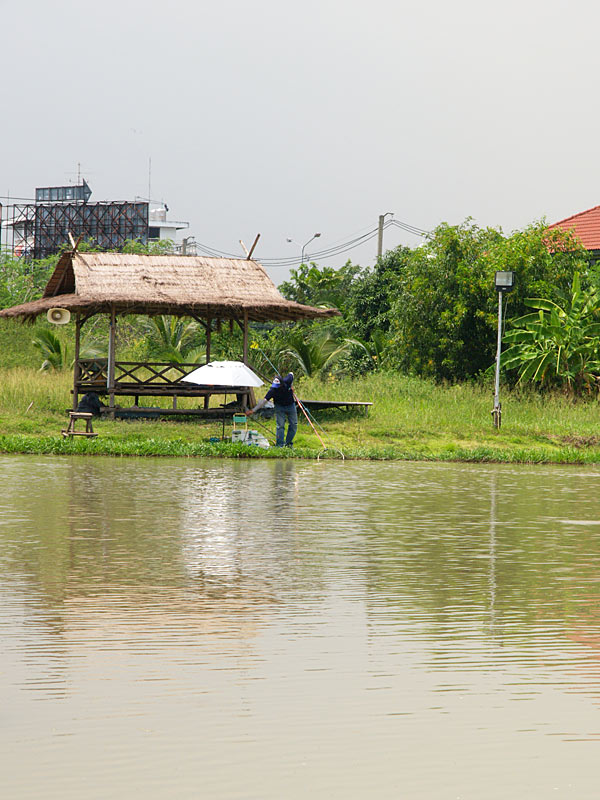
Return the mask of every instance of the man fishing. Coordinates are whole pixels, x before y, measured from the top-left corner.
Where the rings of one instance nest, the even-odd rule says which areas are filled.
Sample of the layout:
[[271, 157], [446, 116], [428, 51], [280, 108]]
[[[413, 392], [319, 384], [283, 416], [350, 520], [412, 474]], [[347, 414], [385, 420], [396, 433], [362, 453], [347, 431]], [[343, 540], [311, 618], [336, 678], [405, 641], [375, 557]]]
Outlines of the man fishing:
[[[297, 430], [297, 411], [292, 387], [294, 376], [292, 371], [284, 377], [275, 376], [270, 388], [264, 398], [259, 401], [254, 408], [247, 411], [247, 415], [251, 415], [262, 408], [268, 400], [273, 400], [276, 419], [276, 446], [281, 447], [285, 446], [292, 447], [293, 440]], [[288, 423], [287, 434], [285, 436], [285, 428], [286, 418]]]

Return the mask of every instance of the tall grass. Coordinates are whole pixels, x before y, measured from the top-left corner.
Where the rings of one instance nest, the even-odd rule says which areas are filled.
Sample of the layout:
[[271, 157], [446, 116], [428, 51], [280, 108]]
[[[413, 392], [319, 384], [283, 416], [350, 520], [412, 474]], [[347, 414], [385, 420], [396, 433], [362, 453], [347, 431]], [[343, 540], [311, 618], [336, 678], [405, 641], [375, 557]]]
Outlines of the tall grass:
[[14, 414], [47, 412], [54, 413], [62, 413], [71, 405], [72, 397], [70, 393], [73, 383], [72, 373], [68, 371], [56, 371], [40, 372], [31, 368], [17, 367], [12, 369], [3, 370], [0, 375], [0, 412]]
[[369, 426], [374, 429], [389, 430], [390, 436], [399, 431], [404, 435], [433, 434], [437, 433], [462, 437], [485, 434], [498, 437], [520, 434], [527, 435], [580, 433], [585, 434], [600, 433], [600, 402], [595, 398], [574, 402], [560, 394], [540, 394], [536, 392], [512, 392], [507, 389], [501, 391], [503, 415], [501, 433], [497, 433], [492, 427], [493, 388], [471, 383], [442, 386], [427, 380], [391, 373], [373, 373], [358, 379], [344, 379], [337, 381], [323, 381], [316, 379], [301, 379], [298, 389], [299, 396], [310, 399], [351, 400], [372, 401], [373, 405], [369, 412]]

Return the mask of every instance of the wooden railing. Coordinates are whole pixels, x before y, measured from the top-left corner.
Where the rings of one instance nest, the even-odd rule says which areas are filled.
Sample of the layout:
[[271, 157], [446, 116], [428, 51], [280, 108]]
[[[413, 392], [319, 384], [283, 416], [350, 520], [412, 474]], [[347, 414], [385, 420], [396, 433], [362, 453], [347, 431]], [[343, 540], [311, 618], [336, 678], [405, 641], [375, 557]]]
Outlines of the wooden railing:
[[[171, 387], [176, 383], [180, 389], [179, 381], [200, 365], [194, 364], [171, 362], [135, 362], [115, 361], [115, 388], [120, 384], [126, 384], [136, 386]], [[96, 358], [94, 359], [80, 359], [78, 363], [79, 367], [79, 378], [78, 382], [82, 384], [107, 385], [108, 358]]]
[[108, 386], [108, 358], [96, 358], [94, 359], [79, 359], [75, 367], [74, 396], [74, 407], [76, 407], [79, 396], [91, 391], [101, 395], [108, 395], [111, 407], [115, 405], [115, 396], [129, 396], [134, 398], [134, 405], [139, 406], [139, 397], [169, 397], [173, 400], [172, 409], [166, 409], [164, 413], [188, 413], [185, 409], [177, 409], [177, 397], [192, 397], [204, 398], [203, 409], [199, 408], [188, 412], [207, 415], [213, 415], [218, 412], [214, 407], [209, 410], [209, 399], [211, 395], [229, 395], [237, 397], [237, 404], [241, 408], [250, 403], [254, 405], [254, 393], [246, 387], [231, 387], [203, 386], [180, 381], [181, 379], [200, 365], [194, 364], [171, 362], [137, 362], [115, 361], [114, 386]]

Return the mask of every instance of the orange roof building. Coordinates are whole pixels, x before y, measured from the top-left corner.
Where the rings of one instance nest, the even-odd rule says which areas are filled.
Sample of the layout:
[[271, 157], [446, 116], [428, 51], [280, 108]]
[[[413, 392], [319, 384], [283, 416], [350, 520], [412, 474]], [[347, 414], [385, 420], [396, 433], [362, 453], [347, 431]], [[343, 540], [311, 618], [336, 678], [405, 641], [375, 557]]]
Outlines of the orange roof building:
[[600, 205], [558, 221], [548, 226], [550, 230], [555, 229], [572, 232], [576, 238], [580, 241], [584, 248], [589, 251], [595, 256], [600, 257]]

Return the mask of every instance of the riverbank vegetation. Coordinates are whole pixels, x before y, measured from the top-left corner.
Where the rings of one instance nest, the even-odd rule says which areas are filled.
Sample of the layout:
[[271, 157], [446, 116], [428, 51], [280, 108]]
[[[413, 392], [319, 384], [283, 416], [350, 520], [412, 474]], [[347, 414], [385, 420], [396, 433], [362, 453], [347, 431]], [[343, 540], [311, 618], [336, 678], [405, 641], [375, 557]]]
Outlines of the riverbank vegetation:
[[[600, 461], [599, 405], [600, 341], [599, 273], [569, 234], [535, 225], [506, 237], [496, 229], [480, 229], [468, 220], [460, 226], [440, 225], [418, 248], [399, 247], [386, 253], [371, 270], [349, 263], [339, 269], [302, 264], [279, 288], [285, 296], [298, 302], [338, 307], [342, 316], [327, 321], [292, 325], [258, 324], [251, 329], [250, 365], [267, 379], [276, 371], [295, 371], [299, 396], [306, 399], [372, 401], [368, 416], [331, 410], [316, 416], [329, 447], [324, 457], [401, 459], [437, 459], [579, 463]], [[300, 426], [293, 451], [264, 450], [221, 442], [221, 422], [200, 422], [194, 419], [112, 421], [103, 418], [94, 423], [97, 439], [62, 440], [61, 433], [71, 401], [72, 326], [50, 326], [43, 318], [31, 326], [0, 320], [0, 450], [7, 452], [81, 452], [132, 455], [208, 455], [246, 457], [315, 457], [323, 447], [307, 423]], [[149, 318], [131, 316], [119, 324], [118, 354], [130, 360], [165, 360], [204, 363], [205, 331], [193, 321], [164, 317]], [[515, 270], [517, 288], [508, 296], [502, 393], [503, 423], [500, 432], [491, 426], [492, 374], [496, 341], [497, 297], [492, 285], [495, 270]], [[30, 265], [6, 257], [0, 265], [0, 297], [3, 307], [39, 297], [55, 263], [52, 259]], [[212, 337], [212, 359], [239, 358], [241, 335], [225, 326]], [[87, 325], [84, 347], [96, 355], [106, 354], [106, 320], [98, 316]], [[273, 439], [274, 422], [250, 423]]]

